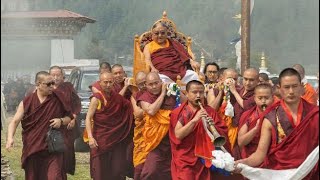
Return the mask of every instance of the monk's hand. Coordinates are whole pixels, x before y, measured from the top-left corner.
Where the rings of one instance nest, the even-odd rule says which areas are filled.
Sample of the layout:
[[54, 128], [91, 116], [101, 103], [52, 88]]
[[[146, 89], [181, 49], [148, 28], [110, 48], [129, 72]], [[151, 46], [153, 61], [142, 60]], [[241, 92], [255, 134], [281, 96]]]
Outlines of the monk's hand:
[[75, 119], [73, 119], [68, 123], [67, 128], [68, 130], [72, 129], [75, 125]]
[[13, 138], [9, 138], [7, 139], [6, 148], [8, 151], [12, 150], [10, 149], [14, 147], [14, 139]]
[[233, 173], [240, 174], [242, 170], [242, 168], [238, 167], [238, 164], [243, 162], [243, 159], [242, 159], [235, 161], [234, 168], [235, 169], [231, 172]]
[[166, 83], [162, 83], [162, 91], [161, 92], [165, 94], [166, 94], [167, 90], [167, 88], [168, 84]]
[[61, 118], [55, 118], [53, 119], [52, 119], [48, 122], [52, 123], [49, 125], [54, 128], [60, 128], [61, 124], [62, 126], [62, 122]]
[[88, 143], [90, 148], [97, 148], [98, 146], [98, 145], [96, 141], [93, 137], [89, 137], [89, 143]]
[[197, 122], [201, 119], [203, 118], [201, 117], [207, 117], [207, 113], [204, 111], [206, 110], [200, 109], [196, 114], [192, 120], [190, 121]]
[[190, 59], [190, 64], [192, 68], [194, 71], [199, 72], [200, 68], [200, 65], [197, 61]]
[[260, 120], [261, 119], [258, 119], [254, 128], [256, 132], [259, 128]]

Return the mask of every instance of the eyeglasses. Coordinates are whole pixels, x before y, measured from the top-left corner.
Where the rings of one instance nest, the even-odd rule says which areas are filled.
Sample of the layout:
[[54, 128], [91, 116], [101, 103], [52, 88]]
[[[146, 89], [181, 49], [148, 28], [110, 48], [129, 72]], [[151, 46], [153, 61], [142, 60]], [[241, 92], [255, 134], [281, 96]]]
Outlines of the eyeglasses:
[[153, 32], [153, 34], [157, 36], [161, 35], [165, 35], [166, 33], [166, 31], [161, 31], [157, 32]]
[[207, 73], [211, 74], [215, 74], [219, 71], [207, 71]]
[[55, 85], [55, 82], [53, 81], [46, 83], [40, 83], [46, 85], [48, 87], [52, 85]]

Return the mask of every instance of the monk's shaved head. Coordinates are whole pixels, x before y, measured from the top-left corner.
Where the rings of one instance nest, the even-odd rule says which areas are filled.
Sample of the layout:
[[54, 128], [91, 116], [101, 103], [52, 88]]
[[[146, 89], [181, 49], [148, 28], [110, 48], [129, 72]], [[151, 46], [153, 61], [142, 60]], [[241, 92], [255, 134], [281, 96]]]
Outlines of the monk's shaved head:
[[155, 80], [161, 80], [159, 74], [154, 72], [149, 72], [151, 73], [148, 73], [146, 77], [146, 81]]
[[104, 72], [100, 74], [99, 79], [101, 80], [109, 77], [113, 78], [113, 74], [110, 72]]
[[227, 68], [229, 69], [225, 69], [223, 72], [223, 80], [230, 78], [234, 79], [236, 82], [238, 78], [238, 73], [235, 69], [231, 68]]
[[257, 69], [253, 68], [249, 68], [245, 70], [243, 74], [243, 85], [246, 91], [250, 91], [255, 89], [254, 88], [258, 85], [259, 81], [259, 73]]
[[147, 75], [146, 74], [145, 72], [141, 71], [140, 71], [136, 74], [135, 79], [135, 80], [140, 79], [145, 79]]
[[163, 27], [163, 28], [167, 29], [167, 27], [164, 23], [160, 22], [156, 22], [152, 27], [152, 30], [159, 27]]
[[302, 79], [305, 77], [305, 71], [304, 67], [300, 64], [296, 64], [291, 67], [296, 70], [300, 75]]

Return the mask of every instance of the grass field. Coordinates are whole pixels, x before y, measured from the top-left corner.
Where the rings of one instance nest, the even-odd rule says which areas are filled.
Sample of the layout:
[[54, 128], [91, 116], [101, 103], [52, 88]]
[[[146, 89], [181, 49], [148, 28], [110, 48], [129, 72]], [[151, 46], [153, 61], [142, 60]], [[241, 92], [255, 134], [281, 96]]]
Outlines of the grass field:
[[[11, 117], [10, 115], [7, 120], [4, 124], [4, 128], [1, 132], [1, 154], [4, 155], [7, 160], [9, 160], [10, 168], [13, 173], [15, 180], [24, 180], [24, 171], [21, 167], [21, 155], [22, 151], [21, 124], [18, 127], [15, 136], [15, 145], [12, 151], [8, 152], [5, 148], [6, 139], [7, 133], [8, 122], [10, 121]], [[68, 180], [90, 180], [89, 167], [89, 153], [78, 153], [77, 151], [76, 156], [76, 169], [75, 174], [74, 176], [70, 175], [68, 175]]]

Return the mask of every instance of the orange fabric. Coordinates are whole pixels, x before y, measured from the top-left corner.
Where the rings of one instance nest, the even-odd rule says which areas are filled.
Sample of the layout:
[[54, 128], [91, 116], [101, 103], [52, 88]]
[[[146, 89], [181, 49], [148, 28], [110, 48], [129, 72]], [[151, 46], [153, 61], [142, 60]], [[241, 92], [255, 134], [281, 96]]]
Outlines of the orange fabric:
[[154, 116], [151, 116], [147, 114], [145, 114], [145, 124], [143, 130], [142, 129], [144, 140], [145, 138], [145, 151], [146, 155], [151, 151], [157, 147], [165, 136], [167, 135], [169, 129], [170, 121], [170, 116], [169, 116], [172, 110], [164, 110], [160, 109]]
[[143, 130], [145, 122], [144, 119], [136, 118], [135, 119], [135, 124], [133, 141], [134, 145], [133, 154], [133, 161], [134, 167], [145, 162], [147, 154], [145, 151], [145, 141], [143, 135]]
[[317, 105], [317, 97], [318, 99], [316, 92], [312, 86], [308, 83], [307, 83], [304, 85], [305, 93], [302, 97], [304, 99], [308, 102], [314, 105]]
[[[86, 128], [85, 128], [83, 132], [83, 141], [86, 143], [90, 142], [89, 141], [89, 139]], [[100, 110], [101, 108], [102, 103], [101, 102], [98, 98], [98, 105], [97, 110]], [[91, 121], [91, 129], [93, 129], [94, 122], [92, 118]], [[106, 99], [104, 99], [104, 103], [106, 106], [107, 102]], [[100, 90], [99, 93], [101, 93]]]
[[231, 147], [231, 149], [232, 151], [235, 144], [237, 141], [238, 128], [233, 126], [232, 121], [232, 117], [226, 116], [225, 114], [226, 102], [224, 101], [219, 109], [218, 113], [220, 118], [222, 119], [220, 120], [223, 120], [228, 128], [228, 137]]
[[160, 45], [154, 41], [150, 42], [149, 45], [149, 50], [150, 54], [151, 54], [159, 49], [164, 48], [170, 47], [168, 46], [170, 45], [168, 40], [166, 40], [166, 42], [165, 46], [162, 46]]

